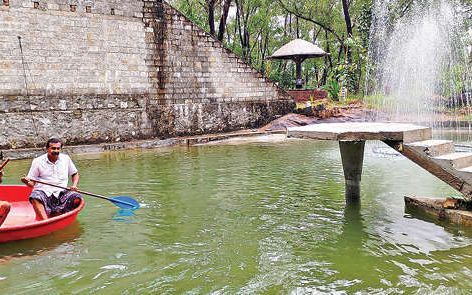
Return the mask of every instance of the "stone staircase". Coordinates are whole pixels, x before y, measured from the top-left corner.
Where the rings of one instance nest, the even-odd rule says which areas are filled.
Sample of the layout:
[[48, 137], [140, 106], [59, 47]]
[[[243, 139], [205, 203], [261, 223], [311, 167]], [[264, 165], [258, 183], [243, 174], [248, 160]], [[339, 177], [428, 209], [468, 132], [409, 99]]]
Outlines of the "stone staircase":
[[448, 140], [430, 140], [417, 141], [408, 143], [396, 141], [383, 141], [423, 168], [448, 184], [463, 194], [466, 201], [472, 201], [472, 152], [460, 152], [456, 151], [453, 142]]

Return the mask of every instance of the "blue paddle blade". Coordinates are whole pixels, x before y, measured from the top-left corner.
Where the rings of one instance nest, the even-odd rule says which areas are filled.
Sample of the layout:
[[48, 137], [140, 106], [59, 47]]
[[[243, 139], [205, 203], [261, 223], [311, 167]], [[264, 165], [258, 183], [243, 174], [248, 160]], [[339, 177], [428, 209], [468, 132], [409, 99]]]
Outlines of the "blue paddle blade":
[[135, 210], [139, 208], [140, 207], [139, 202], [132, 198], [127, 196], [118, 196], [110, 198], [109, 198], [111, 202], [112, 202], [117, 206], [123, 209]]

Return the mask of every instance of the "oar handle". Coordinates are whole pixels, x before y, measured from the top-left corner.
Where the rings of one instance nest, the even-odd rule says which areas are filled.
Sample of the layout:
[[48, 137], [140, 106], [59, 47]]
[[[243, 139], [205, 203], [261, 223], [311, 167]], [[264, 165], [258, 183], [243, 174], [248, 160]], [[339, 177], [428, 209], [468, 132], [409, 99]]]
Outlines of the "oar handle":
[[[50, 183], [38, 180], [32, 179], [32, 181], [42, 184], [47, 185], [54, 187], [59, 188], [66, 190], [71, 190], [67, 187], [66, 187]], [[110, 199], [104, 196], [91, 193], [85, 191], [77, 190], [75, 190], [79, 193], [96, 197], [109, 200], [107, 199]]]
[[0, 166], [0, 170], [1, 170], [7, 165], [10, 160], [8, 157]]
[[[113, 199], [113, 200], [107, 197], [100, 195], [84, 191], [79, 190], [75, 190], [79, 193], [95, 197], [110, 201], [120, 203], [129, 206], [134, 207], [134, 205], [130, 203], [116, 199]], [[47, 185], [58, 188], [71, 191], [70, 190], [69, 188], [46, 182], [38, 180], [34, 180], [34, 178], [32, 181], [42, 184]]]

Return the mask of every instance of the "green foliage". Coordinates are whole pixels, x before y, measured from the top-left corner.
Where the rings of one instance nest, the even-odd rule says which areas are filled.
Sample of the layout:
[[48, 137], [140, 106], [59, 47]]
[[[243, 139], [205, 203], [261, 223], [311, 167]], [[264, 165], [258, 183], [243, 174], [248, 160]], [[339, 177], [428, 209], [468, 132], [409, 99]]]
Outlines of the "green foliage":
[[[305, 81], [305, 88], [316, 88], [323, 84], [333, 85], [337, 83], [339, 87], [347, 87], [350, 93], [355, 93], [362, 89], [363, 79], [363, 71], [366, 63], [369, 28], [371, 21], [372, 0], [351, 0], [349, 4], [349, 10], [354, 29], [353, 36], [348, 38], [342, 7], [342, 2], [337, 0], [239, 0], [232, 3], [232, 10], [226, 24], [225, 45], [277, 83], [284, 88], [293, 88], [295, 84], [295, 64], [291, 61], [270, 61], [266, 58], [283, 45], [296, 38], [301, 38], [315, 43], [331, 55], [325, 58], [315, 58], [305, 60], [302, 65], [302, 76]], [[192, 20], [208, 31], [207, 19], [208, 15], [206, 1], [200, 0], [173, 0], [172, 4]], [[217, 1], [215, 8], [215, 22], [219, 22], [223, 1]], [[348, 48], [350, 48], [351, 57], [346, 65]], [[246, 45], [246, 36], [249, 43]]]
[[441, 86], [442, 88], [442, 95], [445, 97], [450, 97], [456, 94], [466, 91], [466, 82], [464, 78], [467, 74], [467, 69], [464, 68], [464, 65], [452, 65], [447, 71], [442, 74], [441, 80], [444, 81]]
[[359, 16], [357, 23], [357, 30], [359, 33], [359, 37], [361, 40], [363, 48], [367, 48], [368, 46], [369, 38], [369, 34], [372, 21], [372, 13], [371, 9], [372, 3], [370, 0], [369, 2], [363, 3], [361, 6]]
[[339, 99], [339, 95], [341, 87], [337, 80], [333, 79], [332, 79], [328, 81], [328, 83], [322, 88], [328, 92], [330, 98], [336, 101], [340, 100]]
[[171, 4], [181, 12], [188, 18], [196, 24], [202, 28], [207, 31], [209, 30], [207, 19], [207, 10], [206, 12], [204, 1], [203, 2], [196, 0], [180, 0], [178, 1], [171, 1]]
[[386, 101], [390, 98], [386, 97], [388, 96], [377, 94], [373, 95], [367, 95], [362, 98], [363, 102], [365, 105], [367, 107], [371, 109], [379, 109], [383, 107], [386, 103]]

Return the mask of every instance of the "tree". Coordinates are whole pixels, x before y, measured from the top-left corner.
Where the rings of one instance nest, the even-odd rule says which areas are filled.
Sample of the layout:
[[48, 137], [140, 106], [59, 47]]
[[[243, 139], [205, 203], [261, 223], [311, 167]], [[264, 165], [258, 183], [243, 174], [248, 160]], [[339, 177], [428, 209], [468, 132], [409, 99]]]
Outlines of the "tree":
[[[352, 38], [353, 37], [353, 33], [351, 19], [349, 11], [349, 5], [348, 0], [342, 0], [343, 11], [346, 28], [346, 30], [348, 38]], [[347, 63], [351, 63], [352, 57], [351, 58], [352, 53], [350, 48], [348, 45], [347, 50]]]
[[[283, 87], [294, 87], [295, 67], [291, 61], [268, 61], [267, 57], [283, 45], [296, 38], [300, 38], [314, 42], [330, 54], [324, 58], [306, 60], [303, 64], [303, 75], [310, 87], [318, 87], [334, 80], [354, 91], [358, 90], [363, 82], [363, 70], [366, 60], [366, 51], [370, 21], [371, 0], [276, 0], [234, 0], [174, 0], [181, 11], [189, 15], [192, 20], [196, 20], [210, 33], [232, 50]], [[220, 20], [216, 33], [215, 20]], [[234, 14], [229, 13], [234, 8]]]
[[218, 40], [223, 42], [224, 36], [226, 25], [227, 19], [232, 0], [224, 0], [223, 8], [219, 24], [218, 36]]
[[215, 8], [216, 0], [206, 0], [207, 9], [208, 13], [208, 24], [210, 32], [211, 35], [215, 36]]

